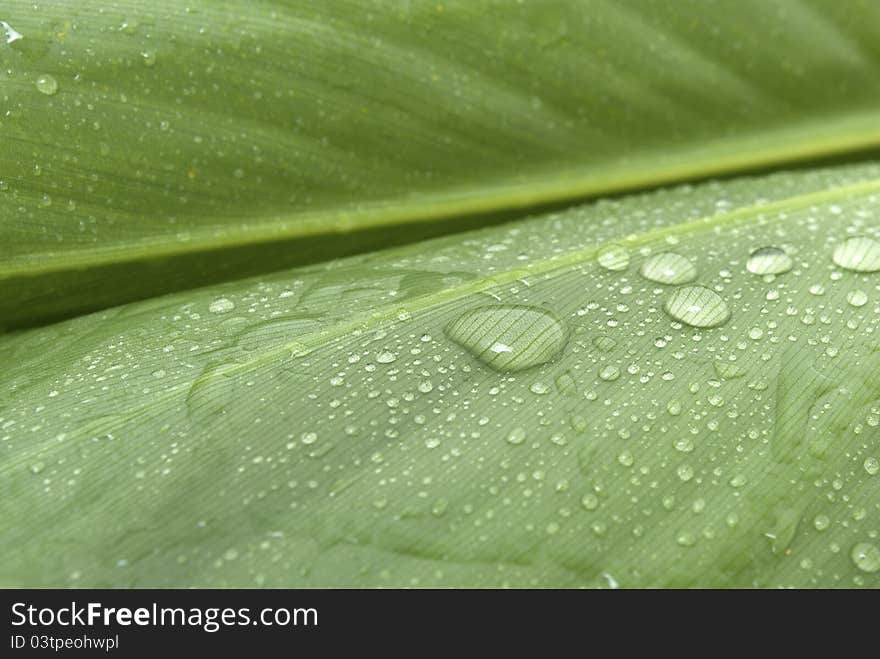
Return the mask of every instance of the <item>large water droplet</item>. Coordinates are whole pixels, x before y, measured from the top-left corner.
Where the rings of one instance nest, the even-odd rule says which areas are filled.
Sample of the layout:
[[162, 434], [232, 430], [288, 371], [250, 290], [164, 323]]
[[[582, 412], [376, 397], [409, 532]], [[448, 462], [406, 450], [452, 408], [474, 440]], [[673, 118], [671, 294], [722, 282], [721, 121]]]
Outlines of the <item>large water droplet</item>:
[[567, 339], [565, 328], [561, 321], [549, 311], [534, 307], [515, 305], [496, 305], [476, 308], [465, 313], [445, 327], [447, 337], [470, 352], [481, 361], [495, 369], [510, 372], [524, 370], [547, 362], [558, 356], [564, 347]]
[[853, 546], [851, 553], [851, 558], [856, 567], [862, 571], [871, 573], [880, 571], [880, 550], [876, 545], [866, 542], [860, 542]]
[[642, 265], [640, 269], [640, 274], [647, 279], [657, 283], [674, 285], [687, 283], [697, 279], [697, 270], [694, 264], [688, 259], [676, 253], [666, 252], [649, 257]]
[[775, 247], [762, 247], [752, 252], [749, 257], [746, 266], [748, 271], [757, 275], [780, 274], [787, 272], [793, 267], [793, 261], [781, 248]]
[[629, 253], [624, 247], [617, 245], [610, 245], [601, 249], [598, 254], [597, 259], [598, 263], [604, 268], [611, 271], [623, 271], [629, 266]]
[[836, 247], [833, 253], [833, 260], [836, 265], [849, 270], [859, 272], [871, 272], [880, 271], [880, 242], [867, 237], [855, 237], [848, 239]]
[[58, 84], [55, 78], [47, 74], [43, 74], [36, 78], [35, 85], [38, 91], [46, 95], [54, 95], [58, 90]]
[[730, 311], [725, 301], [716, 293], [702, 286], [689, 286], [674, 290], [666, 298], [664, 302], [664, 310], [674, 319], [694, 327], [709, 328], [724, 324], [730, 318]]

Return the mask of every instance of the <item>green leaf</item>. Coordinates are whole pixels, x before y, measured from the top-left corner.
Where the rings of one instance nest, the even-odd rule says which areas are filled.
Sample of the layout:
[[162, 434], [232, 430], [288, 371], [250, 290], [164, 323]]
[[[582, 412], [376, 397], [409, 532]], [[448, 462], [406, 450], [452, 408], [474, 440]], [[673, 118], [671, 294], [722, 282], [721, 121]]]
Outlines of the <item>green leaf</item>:
[[[880, 145], [880, 5], [822, 0], [806, 2], [538, 2], [476, 1], [352, 2], [164, 0], [108, 6], [102, 0], [62, 0], [39, 4], [18, 0], [4, 4], [0, 51], [2, 93], [0, 174], [0, 326], [15, 327], [165, 292], [373, 248], [392, 236], [400, 242], [445, 230], [438, 221], [501, 211]], [[373, 229], [369, 235], [338, 240], [338, 232]]]
[[880, 586], [880, 474], [880, 164], [865, 164], [682, 187], [608, 201], [403, 248], [120, 307], [64, 323], [0, 338], [1, 546], [7, 548], [0, 570], [2, 585], [54, 586]]

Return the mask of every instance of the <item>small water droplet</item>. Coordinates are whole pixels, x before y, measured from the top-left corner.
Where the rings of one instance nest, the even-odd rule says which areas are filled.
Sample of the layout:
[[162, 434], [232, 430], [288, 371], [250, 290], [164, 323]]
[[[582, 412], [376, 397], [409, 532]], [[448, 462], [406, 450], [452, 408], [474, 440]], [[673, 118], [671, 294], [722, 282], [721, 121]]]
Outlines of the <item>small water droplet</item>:
[[623, 271], [629, 266], [629, 253], [625, 248], [619, 245], [610, 245], [601, 249], [598, 254], [597, 259], [599, 265], [608, 270], [613, 271]]
[[681, 438], [673, 441], [673, 446], [676, 450], [680, 452], [687, 453], [693, 451], [694, 447], [693, 441], [689, 438]]
[[212, 313], [227, 313], [235, 308], [234, 302], [227, 298], [217, 298], [210, 303], [209, 310]]
[[880, 271], [880, 242], [867, 237], [854, 237], [846, 240], [835, 248], [832, 258], [835, 264], [848, 270], [859, 272], [871, 272]]
[[140, 52], [141, 60], [146, 67], [152, 67], [156, 64], [157, 54], [155, 50], [145, 50]]
[[529, 388], [531, 392], [537, 395], [544, 395], [550, 393], [550, 385], [544, 382], [538, 381], [531, 384]]
[[714, 369], [718, 377], [723, 380], [730, 380], [742, 377], [746, 374], [746, 369], [738, 364], [727, 361], [717, 360], [713, 362]]
[[851, 553], [851, 559], [858, 569], [870, 573], [880, 571], [880, 550], [876, 545], [866, 542], [860, 542], [853, 546]]
[[385, 350], [377, 354], [376, 359], [377, 363], [386, 364], [394, 362], [397, 358], [396, 354], [390, 351]]
[[716, 327], [725, 323], [730, 317], [730, 311], [725, 301], [716, 293], [702, 286], [687, 286], [672, 291], [666, 298], [664, 302], [664, 310], [674, 319], [694, 327], [707, 328]]
[[693, 533], [686, 531], [679, 533], [676, 537], [676, 543], [681, 546], [686, 547], [690, 547], [696, 545], [696, 537]]
[[44, 462], [38, 461], [30, 465], [30, 469], [31, 473], [36, 474], [40, 474], [44, 470], [45, 466]]
[[657, 283], [674, 285], [687, 283], [697, 279], [697, 267], [688, 259], [678, 254], [670, 252], [665, 252], [650, 257], [641, 265], [640, 274], [647, 279]]
[[880, 470], [880, 460], [874, 457], [869, 457], [864, 460], [863, 466], [865, 470], [868, 474], [872, 476], [877, 474]]
[[484, 363], [497, 370], [511, 372], [523, 370], [551, 361], [561, 353], [567, 341], [567, 334], [561, 321], [549, 311], [534, 307], [516, 305], [506, 306], [499, 305], [476, 308], [465, 313], [445, 328], [446, 336], [467, 350]]
[[789, 271], [793, 266], [793, 262], [783, 249], [776, 247], [762, 247], [752, 252], [749, 257], [746, 264], [747, 270], [753, 274], [762, 275], [770, 275], [781, 274]]
[[867, 293], [860, 289], [856, 289], [848, 292], [846, 297], [847, 301], [851, 306], [858, 307], [864, 306], [868, 302], [868, 297]]
[[616, 340], [610, 337], [604, 336], [598, 336], [593, 339], [593, 343], [595, 347], [602, 351], [607, 352], [611, 351], [617, 344]]
[[814, 528], [819, 531], [823, 531], [829, 528], [830, 524], [830, 519], [825, 515], [818, 515], [813, 519]]
[[518, 445], [523, 443], [526, 438], [526, 434], [524, 429], [520, 427], [516, 427], [509, 432], [507, 436], [507, 442], [513, 445]]
[[600, 378], [605, 381], [612, 381], [617, 380], [620, 376], [620, 370], [617, 366], [609, 364], [600, 369], [598, 374]]
[[589, 493], [582, 497], [581, 501], [581, 505], [587, 510], [592, 511], [597, 509], [599, 504], [599, 499], [595, 494]]
[[44, 74], [37, 77], [35, 81], [35, 85], [38, 91], [46, 95], [53, 95], [57, 93], [58, 89], [58, 84], [56, 80], [52, 75]]

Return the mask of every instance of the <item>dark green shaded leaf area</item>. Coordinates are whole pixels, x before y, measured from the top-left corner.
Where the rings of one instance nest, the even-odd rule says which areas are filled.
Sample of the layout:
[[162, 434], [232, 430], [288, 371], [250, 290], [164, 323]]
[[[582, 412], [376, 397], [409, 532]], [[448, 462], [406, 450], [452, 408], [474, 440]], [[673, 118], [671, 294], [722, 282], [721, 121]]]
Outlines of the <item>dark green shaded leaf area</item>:
[[418, 238], [459, 228], [463, 217], [476, 229], [486, 214], [506, 216], [540, 205], [876, 147], [880, 140], [880, 4], [815, 0], [798, 2], [608, 1], [383, 1], [153, 0], [60, 0], [38, 3], [13, 0], [0, 9], [0, 328], [24, 327], [160, 294], [381, 248], [380, 228], [397, 243]]

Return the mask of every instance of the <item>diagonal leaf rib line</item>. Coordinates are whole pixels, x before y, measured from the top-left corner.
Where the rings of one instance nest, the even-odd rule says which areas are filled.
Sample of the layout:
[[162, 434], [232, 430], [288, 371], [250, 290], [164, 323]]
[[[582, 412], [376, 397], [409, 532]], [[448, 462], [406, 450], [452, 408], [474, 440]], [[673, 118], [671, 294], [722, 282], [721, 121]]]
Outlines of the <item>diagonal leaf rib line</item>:
[[[502, 181], [480, 189], [459, 188], [447, 193], [424, 195], [417, 204], [409, 205], [385, 201], [366, 203], [354, 208], [271, 216], [256, 220], [245, 217], [249, 228], [245, 231], [226, 231], [220, 236], [214, 227], [192, 231], [186, 241], [147, 238], [129, 243], [124, 249], [116, 247], [84, 249], [59, 261], [55, 252], [35, 253], [9, 259], [0, 265], [0, 280], [33, 276], [82, 268], [122, 263], [135, 260], [175, 256], [269, 243], [274, 241], [328, 235], [328, 225], [334, 233], [396, 225], [406, 222], [429, 222], [476, 214], [521, 210], [550, 203], [571, 201], [597, 195], [628, 191], [766, 166], [880, 147], [877, 112], [870, 111], [854, 114], [839, 121], [849, 130], [818, 138], [822, 127], [811, 124], [771, 134], [739, 139], [735, 145], [721, 141], [696, 149], [684, 149], [673, 158], [647, 159], [639, 168], [627, 163], [605, 165], [600, 174], [595, 170], [559, 172], [546, 176], [536, 175], [529, 186]], [[808, 134], [812, 142], [801, 139]]]

